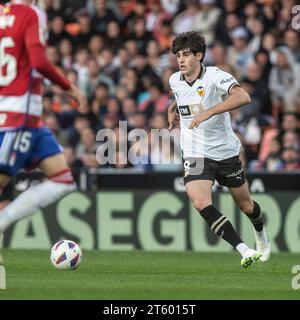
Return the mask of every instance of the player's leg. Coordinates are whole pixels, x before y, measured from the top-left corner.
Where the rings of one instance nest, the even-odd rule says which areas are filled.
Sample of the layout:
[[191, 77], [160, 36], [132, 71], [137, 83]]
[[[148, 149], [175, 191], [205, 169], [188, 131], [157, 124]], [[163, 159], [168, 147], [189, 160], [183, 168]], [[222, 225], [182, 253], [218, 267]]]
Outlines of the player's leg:
[[212, 231], [218, 236], [225, 240], [232, 246], [239, 251], [243, 258], [242, 263], [243, 267], [249, 267], [258, 260], [259, 256], [256, 251], [252, 250], [244, 243], [236, 232], [229, 220], [218, 210], [213, 206], [212, 201], [212, 188], [213, 182], [209, 180], [194, 180], [186, 183], [186, 187], [187, 193], [194, 206], [209, 226]]
[[11, 177], [6, 175], [7, 174], [1, 174], [0, 172], [0, 210], [4, 208], [5, 206], [9, 204], [12, 199], [13, 195], [13, 186], [11, 182]]
[[260, 207], [258, 203], [252, 200], [249, 190], [247, 181], [241, 186], [234, 188], [229, 188], [232, 197], [240, 209], [249, 219], [253, 225], [256, 242], [256, 250], [262, 254], [260, 260], [264, 262], [269, 259], [271, 250], [269, 241], [265, 229]]
[[0, 211], [0, 231], [6, 231], [7, 227], [16, 221], [36, 212], [39, 208], [43, 208], [76, 189], [72, 174], [65, 161], [60, 148], [49, 130], [41, 130], [40, 136], [31, 154], [30, 163], [35, 162], [38, 160], [40, 169], [46, 174], [47, 178], [45, 181], [37, 185], [31, 187], [22, 193], [13, 201]]
[[[244, 190], [243, 187], [246, 181], [245, 175], [239, 156], [235, 156], [218, 162], [218, 174], [216, 178], [220, 185], [227, 186], [229, 190], [233, 190], [234, 193], [237, 190]], [[251, 249], [253, 253], [254, 261], [251, 263], [259, 261], [262, 255], [259, 251], [256, 251]], [[247, 210], [254, 210], [250, 208], [253, 206], [252, 201], [248, 201], [244, 203], [244, 210], [248, 205]], [[243, 264], [249, 264], [249, 258], [243, 258], [241, 262], [243, 266]], [[232, 197], [236, 200], [234, 196]], [[252, 259], [250, 256], [250, 260]]]
[[[6, 206], [9, 202], [8, 198], [7, 197], [7, 193], [5, 192], [5, 188], [8, 184], [10, 180], [10, 176], [6, 174], [2, 173], [0, 173], [0, 210]], [[0, 250], [0, 289], [6, 289], [6, 271], [4, 265], [4, 260]], [[2, 248], [4, 239], [3, 238], [4, 236], [2, 232], [0, 232], [0, 249]]]
[[[2, 173], [0, 173], [0, 211], [6, 206], [8, 205], [11, 199], [10, 200], [11, 193], [10, 195], [10, 190], [7, 190], [11, 177], [6, 174]], [[4, 233], [0, 232], [0, 248], [2, 248], [3, 244], [3, 234]], [[0, 257], [0, 265], [2, 261], [3, 263], [3, 260], [1, 256]]]

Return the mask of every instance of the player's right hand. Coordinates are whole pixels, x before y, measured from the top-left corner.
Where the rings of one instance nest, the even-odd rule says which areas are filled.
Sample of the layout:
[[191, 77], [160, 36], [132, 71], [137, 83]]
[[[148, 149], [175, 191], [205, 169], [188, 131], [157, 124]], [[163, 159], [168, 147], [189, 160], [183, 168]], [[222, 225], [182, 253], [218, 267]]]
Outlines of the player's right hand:
[[77, 109], [80, 113], [87, 113], [89, 109], [87, 99], [83, 92], [76, 86], [73, 84], [71, 84], [71, 86], [67, 93], [68, 94], [70, 98], [74, 99], [78, 104]]
[[173, 127], [177, 125], [179, 121], [179, 117], [176, 113], [176, 106], [177, 108], [176, 102], [173, 102], [168, 108], [168, 112], [167, 114], [169, 126], [168, 128], [170, 131]]

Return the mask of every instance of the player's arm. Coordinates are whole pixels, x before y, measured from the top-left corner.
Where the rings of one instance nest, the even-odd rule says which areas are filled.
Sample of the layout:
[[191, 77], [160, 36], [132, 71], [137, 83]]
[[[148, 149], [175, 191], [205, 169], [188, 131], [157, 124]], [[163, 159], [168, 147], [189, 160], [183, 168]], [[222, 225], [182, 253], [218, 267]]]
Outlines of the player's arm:
[[177, 104], [176, 101], [173, 101], [168, 108], [168, 114], [167, 112], [169, 127], [168, 129], [171, 130], [174, 126], [176, 122], [178, 115], [176, 113]]
[[200, 123], [209, 119], [213, 116], [226, 112], [227, 112], [242, 106], [250, 102], [252, 100], [251, 99], [248, 93], [237, 84], [234, 84], [231, 88], [231, 89], [227, 98], [221, 103], [207, 110], [196, 115], [192, 121], [190, 127], [190, 129], [192, 129], [200, 124]]
[[234, 85], [231, 89], [229, 95], [225, 100], [225, 101], [217, 105], [209, 110], [211, 115], [212, 116], [232, 110], [242, 106], [251, 102], [251, 99], [248, 93], [238, 85]]
[[39, 25], [38, 18], [35, 12], [33, 10], [30, 15], [26, 24], [25, 38], [25, 42], [26, 50], [28, 54], [31, 66], [52, 82], [57, 85], [61, 87], [71, 97], [76, 100], [79, 104], [79, 108], [82, 108], [86, 103], [86, 99], [83, 94], [76, 86], [71, 84], [63, 75], [59, 73], [55, 66], [51, 64], [51, 63], [46, 56], [44, 42], [42, 35], [39, 31]]

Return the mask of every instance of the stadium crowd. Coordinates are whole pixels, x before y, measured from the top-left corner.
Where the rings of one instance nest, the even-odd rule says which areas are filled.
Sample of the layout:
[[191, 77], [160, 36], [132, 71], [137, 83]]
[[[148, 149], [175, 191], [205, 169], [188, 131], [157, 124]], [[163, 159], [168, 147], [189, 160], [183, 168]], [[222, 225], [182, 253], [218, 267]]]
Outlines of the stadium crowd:
[[[227, 0], [144, 0], [117, 1], [93, 0], [41, 0], [41, 4], [47, 12], [49, 28], [47, 55], [53, 63], [86, 93], [89, 103], [89, 110], [77, 110], [57, 88], [45, 81], [44, 108], [44, 120], [64, 147], [69, 164], [76, 167], [100, 168], [96, 155], [97, 148], [96, 135], [99, 129], [108, 128], [118, 132], [119, 120], [127, 120], [129, 131], [135, 128], [158, 129], [167, 128], [167, 109], [173, 99], [168, 82], [169, 75], [178, 70], [176, 58], [170, 51], [171, 44], [175, 35], [185, 31], [194, 30], [202, 32], [207, 41], [206, 66], [214, 65], [233, 74], [241, 85], [252, 97], [250, 104], [231, 112], [233, 127], [243, 144], [242, 161], [249, 170], [290, 171], [300, 169], [299, 115], [300, 107], [300, 28], [294, 29], [292, 23], [293, 16], [292, 8], [297, 2], [292, 0], [263, 0], [249, 1]], [[147, 170], [180, 170], [180, 165], [153, 165], [149, 156], [141, 167]], [[174, 139], [174, 151], [162, 153], [166, 160], [180, 156], [175, 152], [178, 139]], [[111, 167], [121, 168], [135, 165], [118, 162]], [[120, 151], [116, 154], [119, 160], [128, 156]], [[162, 146], [158, 145], [151, 152], [159, 152]]]

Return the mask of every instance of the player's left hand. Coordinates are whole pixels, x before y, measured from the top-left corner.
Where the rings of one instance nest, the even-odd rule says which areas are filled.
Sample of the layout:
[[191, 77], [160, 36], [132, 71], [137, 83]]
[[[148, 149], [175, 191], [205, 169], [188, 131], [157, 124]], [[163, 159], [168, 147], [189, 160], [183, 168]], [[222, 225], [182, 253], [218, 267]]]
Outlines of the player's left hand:
[[88, 107], [88, 103], [86, 98], [82, 91], [76, 86], [72, 84], [69, 90], [67, 92], [70, 98], [74, 99], [77, 103], [78, 104], [77, 109], [80, 113], [87, 113], [89, 109]]
[[196, 114], [191, 123], [189, 129], [192, 129], [196, 127], [201, 123], [204, 121], [208, 120], [212, 116], [209, 111], [209, 110], [201, 112], [197, 114]]

